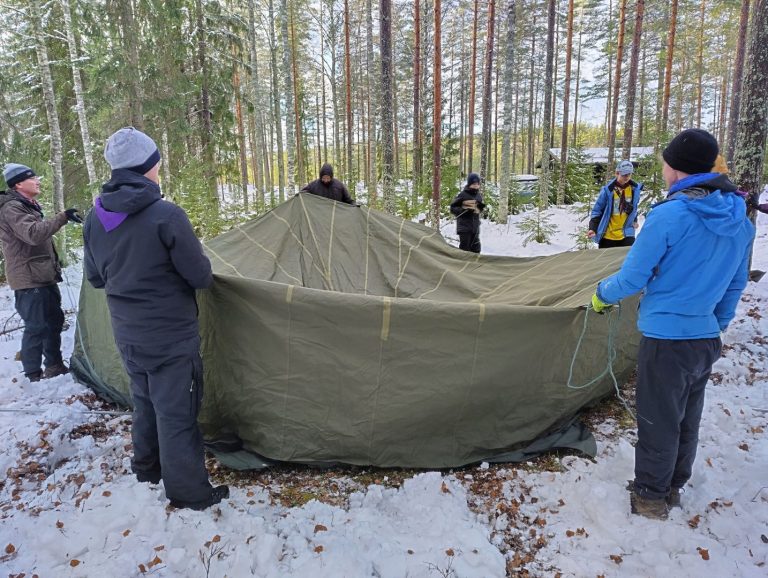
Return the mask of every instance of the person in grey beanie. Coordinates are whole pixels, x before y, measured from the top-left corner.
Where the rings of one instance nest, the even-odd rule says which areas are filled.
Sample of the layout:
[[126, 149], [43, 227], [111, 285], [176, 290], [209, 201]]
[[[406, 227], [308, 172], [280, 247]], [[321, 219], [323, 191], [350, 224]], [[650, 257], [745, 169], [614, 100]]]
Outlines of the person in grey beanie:
[[[40, 193], [40, 180], [32, 169], [22, 164], [8, 163], [3, 170], [3, 176], [8, 188], [0, 194], [0, 240], [5, 261], [6, 278], [14, 293], [16, 309], [24, 323], [24, 329], [20, 356], [25, 376], [32, 382], [57, 376], [68, 372], [61, 353], [61, 336], [64, 320], [58, 283], [62, 281], [59, 258], [52, 240], [53, 235], [68, 222], [82, 222], [75, 208], [56, 214], [52, 219], [45, 219], [41, 208], [36, 199]], [[44, 359], [45, 369], [41, 367]]]
[[208, 288], [213, 281], [211, 266], [184, 210], [172, 203], [162, 200], [159, 184], [160, 155], [153, 139], [131, 126], [117, 131], [108, 139], [104, 155], [112, 170], [111, 179], [105, 183], [92, 211], [88, 214], [83, 231], [85, 274], [91, 286], [105, 290], [116, 343], [131, 382], [131, 393], [134, 406], [132, 432], [133, 449], [132, 470], [140, 482], [164, 483], [166, 495], [173, 507], [203, 510], [230, 496], [226, 485], [214, 487], [210, 484], [204, 461], [203, 440], [197, 421], [203, 394], [203, 369], [200, 348], [195, 290]]

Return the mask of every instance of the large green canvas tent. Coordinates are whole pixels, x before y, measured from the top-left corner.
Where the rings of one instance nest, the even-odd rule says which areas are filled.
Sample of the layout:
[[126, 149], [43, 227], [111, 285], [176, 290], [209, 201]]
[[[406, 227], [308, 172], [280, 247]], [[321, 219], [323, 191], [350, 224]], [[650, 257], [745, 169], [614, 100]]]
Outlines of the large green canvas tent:
[[[598, 280], [618, 270], [627, 250], [582, 251], [532, 258], [486, 256], [463, 252], [447, 244], [436, 231], [372, 209], [342, 204], [302, 193], [259, 218], [243, 224], [206, 243], [215, 274], [213, 287], [198, 294], [205, 374], [205, 399], [200, 422], [208, 442], [233, 441], [252, 454], [279, 461], [413, 467], [451, 467], [503, 457], [563, 429], [581, 408], [605, 396], [614, 388], [608, 366], [621, 381], [634, 369], [637, 339], [634, 302], [603, 316], [585, 309]], [[121, 402], [130, 403], [127, 380], [114, 345], [104, 293], [83, 283], [73, 366], [79, 378]]]

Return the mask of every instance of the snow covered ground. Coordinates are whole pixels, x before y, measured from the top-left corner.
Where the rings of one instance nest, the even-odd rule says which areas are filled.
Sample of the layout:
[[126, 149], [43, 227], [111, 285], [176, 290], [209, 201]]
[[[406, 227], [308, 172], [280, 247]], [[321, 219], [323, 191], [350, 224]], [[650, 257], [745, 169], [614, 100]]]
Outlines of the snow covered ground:
[[[768, 279], [749, 286], [726, 338], [725, 356], [716, 364], [702, 423], [699, 455], [690, 485], [683, 497], [683, 509], [674, 511], [665, 523], [630, 515], [625, 483], [633, 477], [633, 430], [613, 419], [605, 419], [596, 431], [599, 453], [595, 461], [573, 456], [549, 456], [546, 465], [483, 465], [454, 472], [399, 473], [401, 480], [393, 484], [392, 472], [378, 471], [365, 483], [345, 469], [322, 474], [317, 499], [286, 500], [293, 490], [279, 471], [241, 480], [223, 505], [204, 512], [167, 509], [162, 485], [139, 484], [129, 473], [129, 416], [88, 413], [102, 406], [89, 391], [65, 375], [30, 385], [14, 357], [20, 346], [21, 330], [4, 334], [0, 340], [0, 470], [0, 575], [52, 577], [154, 576], [213, 577], [275, 576], [381, 577], [610, 576], [637, 577], [768, 576], [768, 403], [766, 366]], [[482, 223], [484, 253], [537, 256], [572, 248], [575, 228], [584, 226], [570, 209], [553, 208], [551, 221], [560, 227], [550, 246], [522, 245], [516, 227]], [[74, 319], [80, 275], [76, 266], [69, 269], [62, 291], [70, 325], [62, 341], [67, 355], [73, 348]], [[11, 290], [0, 286], [0, 324], [7, 330], [17, 325]], [[768, 220], [761, 215], [754, 267], [768, 270]], [[452, 222], [443, 228], [447, 236], [455, 236]], [[339, 500], [340, 487], [349, 489]]]

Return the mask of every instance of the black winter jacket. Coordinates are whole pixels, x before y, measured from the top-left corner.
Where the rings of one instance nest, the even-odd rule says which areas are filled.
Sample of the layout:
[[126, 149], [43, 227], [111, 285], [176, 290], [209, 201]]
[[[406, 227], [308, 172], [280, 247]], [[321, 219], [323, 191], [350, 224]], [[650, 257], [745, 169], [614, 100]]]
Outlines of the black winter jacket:
[[477, 207], [481, 212], [485, 206], [483, 199], [482, 193], [466, 186], [456, 197], [449, 207], [452, 214], [456, 215], [457, 234], [468, 233], [478, 233], [480, 229], [480, 214], [468, 209], [462, 208], [462, 203], [467, 200], [473, 200], [477, 201]]
[[209, 287], [212, 282], [211, 265], [192, 229], [186, 213], [177, 205], [161, 200], [160, 187], [145, 177], [124, 169], [112, 171], [112, 179], [104, 185], [96, 206], [87, 216], [83, 231], [84, 238], [85, 274], [92, 286], [105, 289], [116, 342], [128, 345], [166, 345], [198, 336], [197, 308], [195, 290]]
[[331, 182], [326, 185], [321, 179], [317, 179], [307, 184], [300, 192], [306, 192], [327, 198], [333, 200], [350, 204], [354, 204], [354, 201], [350, 195], [346, 187], [340, 180], [333, 178], [333, 171], [332, 166], [326, 163], [321, 169], [320, 176], [327, 175], [331, 177]]

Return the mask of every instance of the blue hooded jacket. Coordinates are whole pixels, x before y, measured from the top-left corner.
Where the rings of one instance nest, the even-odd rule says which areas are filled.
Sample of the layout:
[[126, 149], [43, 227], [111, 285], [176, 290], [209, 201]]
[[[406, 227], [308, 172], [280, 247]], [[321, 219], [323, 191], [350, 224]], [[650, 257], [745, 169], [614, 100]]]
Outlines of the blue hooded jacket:
[[[592, 240], [596, 243], [600, 242], [607, 230], [613, 211], [613, 203], [614, 199], [613, 190], [616, 179], [614, 178], [601, 188], [590, 215], [589, 228], [597, 233]], [[637, 218], [639, 204], [641, 192], [643, 185], [630, 180], [629, 182], [632, 187], [632, 211], [627, 217], [623, 232], [625, 237], [635, 237], [635, 232], [633, 225]]]
[[639, 307], [638, 328], [644, 336], [660, 339], [694, 339], [718, 337], [734, 317], [737, 304], [748, 279], [748, 262], [755, 228], [747, 218], [745, 201], [733, 192], [737, 189], [727, 178], [716, 173], [690, 175], [672, 186], [666, 200], [654, 206], [645, 222], [641, 233], [630, 250], [620, 271], [600, 282], [597, 291], [597, 297], [606, 303], [613, 304], [646, 288]]

